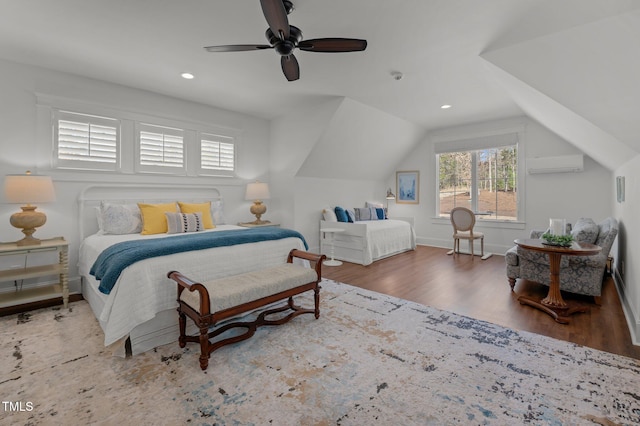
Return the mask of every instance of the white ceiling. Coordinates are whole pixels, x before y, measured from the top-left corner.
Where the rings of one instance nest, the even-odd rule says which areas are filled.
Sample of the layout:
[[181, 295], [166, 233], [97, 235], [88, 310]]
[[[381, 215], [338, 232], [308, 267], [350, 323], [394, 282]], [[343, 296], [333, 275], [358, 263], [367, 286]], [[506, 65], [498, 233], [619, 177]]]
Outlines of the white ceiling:
[[[539, 69], [550, 60], [563, 60], [578, 66], [598, 67], [584, 71], [611, 76], [611, 64], [588, 59], [588, 44], [574, 63], [570, 52], [556, 50], [548, 57], [544, 44], [526, 44], [552, 34], [570, 33], [598, 40], [598, 33], [581, 34], [571, 30], [585, 28], [597, 31], [621, 24], [618, 20], [606, 27], [607, 20], [640, 8], [640, 1], [629, 0], [294, 0], [296, 9], [289, 17], [290, 23], [301, 28], [306, 39], [326, 37], [367, 38], [369, 46], [365, 52], [332, 54], [296, 51], [301, 70], [301, 80], [287, 83], [280, 69], [279, 56], [272, 50], [220, 53], [207, 53], [203, 46], [223, 44], [263, 44], [266, 25], [258, 0], [217, 1], [213, 0], [0, 0], [0, 57], [21, 62], [126, 85], [270, 119], [275, 118], [304, 105], [335, 96], [347, 97], [428, 129], [524, 114], [522, 106], [487, 64], [492, 55], [479, 56], [488, 51], [510, 52], [509, 58], [495, 54], [493, 58], [501, 69], [522, 75], [524, 80], [550, 96], [573, 110], [582, 108], [589, 121], [608, 131], [624, 125], [624, 136], [637, 133], [637, 113], [630, 119], [610, 114], [611, 99], [601, 103], [588, 99], [588, 87], [573, 88], [564, 84], [573, 77]], [[625, 37], [624, 30], [606, 32], [608, 46], [618, 50], [605, 58], [625, 64], [627, 55], [637, 56], [637, 38], [625, 40], [622, 51], [615, 47], [616, 37]], [[630, 69], [621, 75], [636, 86], [637, 69]], [[523, 45], [534, 55], [522, 58], [515, 46]], [[179, 76], [184, 70], [197, 76], [189, 82]], [[400, 70], [405, 77], [396, 82], [389, 73]], [[606, 87], [601, 87], [596, 97], [607, 97]], [[438, 108], [445, 103], [454, 105], [449, 111]], [[616, 88], [623, 88], [625, 81], [616, 80]], [[534, 70], [526, 64], [539, 65]], [[597, 21], [605, 24], [588, 26]]]

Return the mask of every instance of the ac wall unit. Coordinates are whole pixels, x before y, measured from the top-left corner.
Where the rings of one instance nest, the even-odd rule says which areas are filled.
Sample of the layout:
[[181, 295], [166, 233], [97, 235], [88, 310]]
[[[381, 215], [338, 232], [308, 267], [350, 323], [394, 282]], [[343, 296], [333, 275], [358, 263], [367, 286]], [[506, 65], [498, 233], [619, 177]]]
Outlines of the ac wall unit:
[[553, 173], [576, 172], [581, 172], [584, 170], [583, 157], [582, 153], [575, 155], [571, 155], [548, 157], [539, 157], [527, 159], [527, 170], [529, 174]]

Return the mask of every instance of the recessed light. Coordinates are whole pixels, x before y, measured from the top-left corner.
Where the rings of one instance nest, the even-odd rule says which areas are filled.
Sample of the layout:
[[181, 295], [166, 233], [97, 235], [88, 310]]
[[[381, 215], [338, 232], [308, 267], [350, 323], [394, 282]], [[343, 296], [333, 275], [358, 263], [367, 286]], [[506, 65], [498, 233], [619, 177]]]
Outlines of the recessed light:
[[442, 104], [440, 108], [443, 109], [448, 109], [452, 107], [452, 105], [446, 104], [443, 105]]
[[194, 75], [190, 73], [186, 72], [182, 73], [181, 76], [185, 79], [194, 79]]

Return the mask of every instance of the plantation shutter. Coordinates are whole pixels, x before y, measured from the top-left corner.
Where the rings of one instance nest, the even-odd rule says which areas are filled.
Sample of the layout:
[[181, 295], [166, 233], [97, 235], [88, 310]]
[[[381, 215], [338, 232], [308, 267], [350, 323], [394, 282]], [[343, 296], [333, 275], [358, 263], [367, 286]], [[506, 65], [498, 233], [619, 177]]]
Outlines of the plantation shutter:
[[138, 128], [138, 166], [141, 171], [156, 171], [174, 173], [171, 169], [184, 169], [184, 130], [139, 123]]
[[57, 111], [55, 118], [55, 146], [56, 154], [55, 159], [57, 167], [68, 168], [83, 168], [107, 170], [116, 170], [118, 161], [119, 131], [119, 121], [111, 118], [87, 115], [69, 112]]
[[235, 166], [234, 155], [235, 147], [232, 139], [220, 136], [210, 135], [203, 135], [201, 142], [201, 167], [204, 169], [208, 169], [233, 171]]

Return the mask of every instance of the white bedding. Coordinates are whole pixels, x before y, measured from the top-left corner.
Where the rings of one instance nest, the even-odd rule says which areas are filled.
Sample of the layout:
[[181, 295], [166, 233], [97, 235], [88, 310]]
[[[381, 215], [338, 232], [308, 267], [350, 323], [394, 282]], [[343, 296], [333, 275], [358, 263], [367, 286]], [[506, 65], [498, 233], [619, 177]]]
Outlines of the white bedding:
[[345, 231], [327, 236], [322, 235], [321, 240], [323, 244], [323, 253], [328, 255], [332, 237], [334, 241], [335, 258], [342, 260], [367, 265], [376, 260], [416, 248], [416, 241], [415, 232], [411, 223], [401, 220], [388, 219], [388, 220], [359, 221], [351, 223], [321, 221], [320, 229], [322, 234], [324, 228], [339, 228]]
[[[203, 281], [264, 268], [283, 263], [291, 249], [295, 248], [305, 250], [304, 244], [299, 238], [285, 238], [285, 239], [213, 248], [191, 252], [178, 253], [144, 260], [133, 264], [124, 270], [109, 295], [105, 295], [94, 289], [103, 300], [104, 306], [100, 312], [95, 312], [105, 334], [105, 347], [128, 336], [134, 328], [152, 319], [161, 312], [175, 309], [177, 305], [176, 298], [177, 292], [175, 282], [167, 278], [167, 273], [172, 270], [177, 270], [197, 281]], [[164, 234], [142, 236], [138, 234], [116, 235], [106, 235], [94, 234], [83, 241], [80, 248], [79, 271], [82, 276], [88, 278], [83, 281], [86, 285], [97, 285], [89, 272], [98, 255], [106, 248], [119, 242], [140, 239], [168, 237]], [[246, 228], [230, 225], [221, 225], [207, 232], [235, 229], [242, 233]], [[180, 238], [181, 235], [172, 235], [167, 238]], [[177, 324], [177, 313], [174, 322]]]

